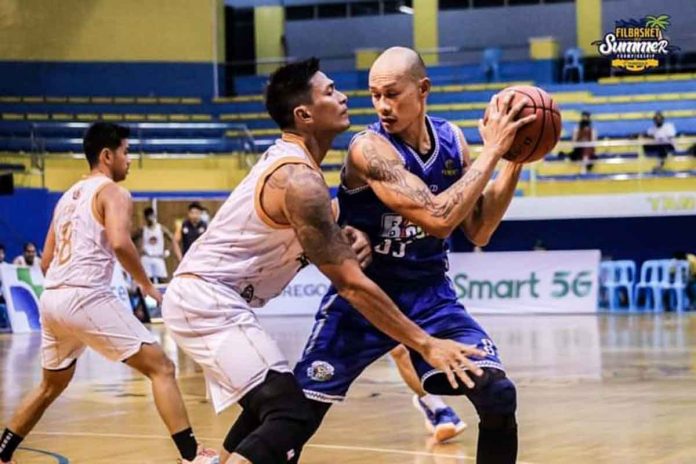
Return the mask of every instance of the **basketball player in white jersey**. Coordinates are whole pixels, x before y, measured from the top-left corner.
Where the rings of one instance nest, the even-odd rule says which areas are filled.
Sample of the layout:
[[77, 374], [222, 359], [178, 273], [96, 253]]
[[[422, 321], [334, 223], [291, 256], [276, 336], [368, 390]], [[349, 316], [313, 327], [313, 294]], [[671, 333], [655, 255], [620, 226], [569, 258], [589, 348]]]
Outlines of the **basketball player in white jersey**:
[[[318, 59], [311, 59], [282, 67], [272, 75], [266, 93], [266, 107], [284, 135], [272, 145], [222, 206], [206, 231], [192, 246], [178, 268], [164, 298], [163, 318], [178, 345], [203, 368], [212, 402], [217, 413], [239, 401], [244, 410], [224, 441], [221, 462], [271, 464], [291, 461], [309, 436], [314, 417], [286, 359], [272, 338], [259, 325], [254, 310], [279, 294], [301, 268], [311, 262], [332, 281], [340, 293], [375, 326], [391, 337], [421, 353], [433, 366], [446, 372], [453, 386], [457, 375], [465, 383], [474, 385], [462, 366], [473, 376], [481, 372], [466, 356], [483, 356], [483, 352], [454, 342], [432, 338], [402, 314], [385, 293], [363, 274], [348, 238], [335, 222], [328, 190], [319, 167], [334, 138], [349, 127], [346, 98], [319, 69]], [[316, 365], [314, 369], [328, 380], [333, 374], [331, 366]]]
[[43, 292], [40, 299], [42, 330], [41, 354], [43, 377], [41, 384], [25, 397], [0, 438], [0, 463], [8, 463], [20, 442], [33, 428], [50, 405], [65, 389], [73, 378], [77, 359], [88, 346], [111, 360], [125, 363], [147, 376], [151, 381], [155, 404], [178, 449], [184, 463], [217, 464], [218, 459], [214, 451], [198, 448], [174, 374], [174, 367], [152, 335], [113, 295], [110, 286], [114, 265], [116, 259], [140, 286], [143, 293], [161, 302], [161, 295], [146, 276], [130, 234], [132, 204], [129, 192], [116, 184], [126, 178], [130, 162], [127, 153], [129, 129], [109, 123], [95, 123], [87, 130], [83, 145], [92, 172], [65, 192], [57, 204], [45, 243], [42, 268], [46, 275]]
[[140, 240], [141, 262], [147, 275], [153, 283], [163, 283], [168, 277], [165, 260], [168, 255], [168, 251], [165, 247], [165, 239], [171, 243], [177, 261], [181, 261], [182, 255], [180, 248], [172, 233], [163, 225], [157, 222], [157, 218], [153, 207], [147, 207], [143, 212], [145, 223], [134, 239]]

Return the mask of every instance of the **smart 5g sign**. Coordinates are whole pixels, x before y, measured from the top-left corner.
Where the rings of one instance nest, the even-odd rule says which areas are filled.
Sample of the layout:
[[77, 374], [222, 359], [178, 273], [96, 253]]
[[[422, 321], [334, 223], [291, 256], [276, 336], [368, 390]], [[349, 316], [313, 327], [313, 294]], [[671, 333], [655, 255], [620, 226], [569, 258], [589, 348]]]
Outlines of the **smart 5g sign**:
[[[584, 251], [562, 251], [453, 253], [449, 255], [450, 265], [449, 275], [458, 298], [471, 312], [506, 313], [534, 312], [575, 313], [597, 311], [598, 271], [600, 252], [596, 250]], [[259, 315], [314, 315], [319, 308], [322, 297], [329, 287], [329, 281], [313, 266], [306, 266], [281, 294], [259, 311]]]
[[476, 310], [486, 310], [510, 312], [596, 312], [598, 284], [598, 270], [600, 254], [597, 250], [581, 251], [565, 251], [474, 253], [469, 254], [457, 253], [450, 255], [450, 275], [458, 297], [466, 306]]

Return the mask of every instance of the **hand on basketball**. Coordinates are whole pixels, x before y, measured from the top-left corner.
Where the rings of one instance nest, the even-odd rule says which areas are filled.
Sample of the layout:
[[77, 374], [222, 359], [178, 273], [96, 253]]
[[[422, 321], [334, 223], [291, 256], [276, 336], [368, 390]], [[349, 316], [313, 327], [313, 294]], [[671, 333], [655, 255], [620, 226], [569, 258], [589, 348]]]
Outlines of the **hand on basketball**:
[[421, 354], [428, 363], [435, 368], [445, 373], [452, 388], [457, 389], [457, 376], [468, 388], [474, 388], [474, 383], [467, 374], [467, 370], [477, 376], [481, 376], [484, 372], [468, 358], [468, 356], [484, 358], [486, 353], [472, 346], [465, 345], [452, 340], [431, 337], [425, 348]]
[[350, 226], [345, 226], [343, 230], [351, 243], [351, 248], [355, 253], [362, 269], [365, 269], [372, 261], [372, 250], [371, 243], [367, 234], [360, 230]]
[[163, 297], [159, 290], [151, 283], [140, 286], [141, 291], [144, 296], [149, 296], [156, 300], [158, 306], [161, 306], [162, 301]]
[[[518, 129], [536, 119], [536, 113], [516, 120], [516, 118], [525, 105], [532, 104], [527, 97], [523, 99], [513, 106], [511, 104], [514, 92], [510, 91], [501, 96], [497, 94], [493, 96], [488, 106], [483, 119], [479, 119], [478, 124], [479, 131], [483, 141], [484, 147], [493, 149], [496, 155], [502, 157], [510, 149]], [[502, 97], [502, 103], [498, 102]]]

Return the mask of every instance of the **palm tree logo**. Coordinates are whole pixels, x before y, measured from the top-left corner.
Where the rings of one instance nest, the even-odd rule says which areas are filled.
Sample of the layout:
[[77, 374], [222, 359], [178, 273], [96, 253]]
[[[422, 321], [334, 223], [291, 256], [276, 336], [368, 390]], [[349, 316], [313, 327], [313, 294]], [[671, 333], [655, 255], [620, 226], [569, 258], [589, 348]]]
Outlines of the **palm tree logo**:
[[662, 39], [662, 31], [666, 30], [670, 23], [670, 15], [662, 15], [658, 16], [645, 16], [645, 27], [650, 28], [655, 28], [659, 30], [659, 38]]

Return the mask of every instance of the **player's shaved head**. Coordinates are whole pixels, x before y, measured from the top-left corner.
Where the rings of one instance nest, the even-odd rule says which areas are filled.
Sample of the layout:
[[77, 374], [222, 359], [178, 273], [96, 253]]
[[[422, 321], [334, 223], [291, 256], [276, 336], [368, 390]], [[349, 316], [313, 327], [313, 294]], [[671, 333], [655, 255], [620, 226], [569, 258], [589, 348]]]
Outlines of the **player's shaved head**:
[[409, 48], [403, 47], [391, 47], [383, 52], [376, 60], [373, 64], [370, 70], [370, 75], [388, 75], [395, 78], [408, 77], [416, 81], [426, 77], [426, 68], [422, 58], [417, 52]]

